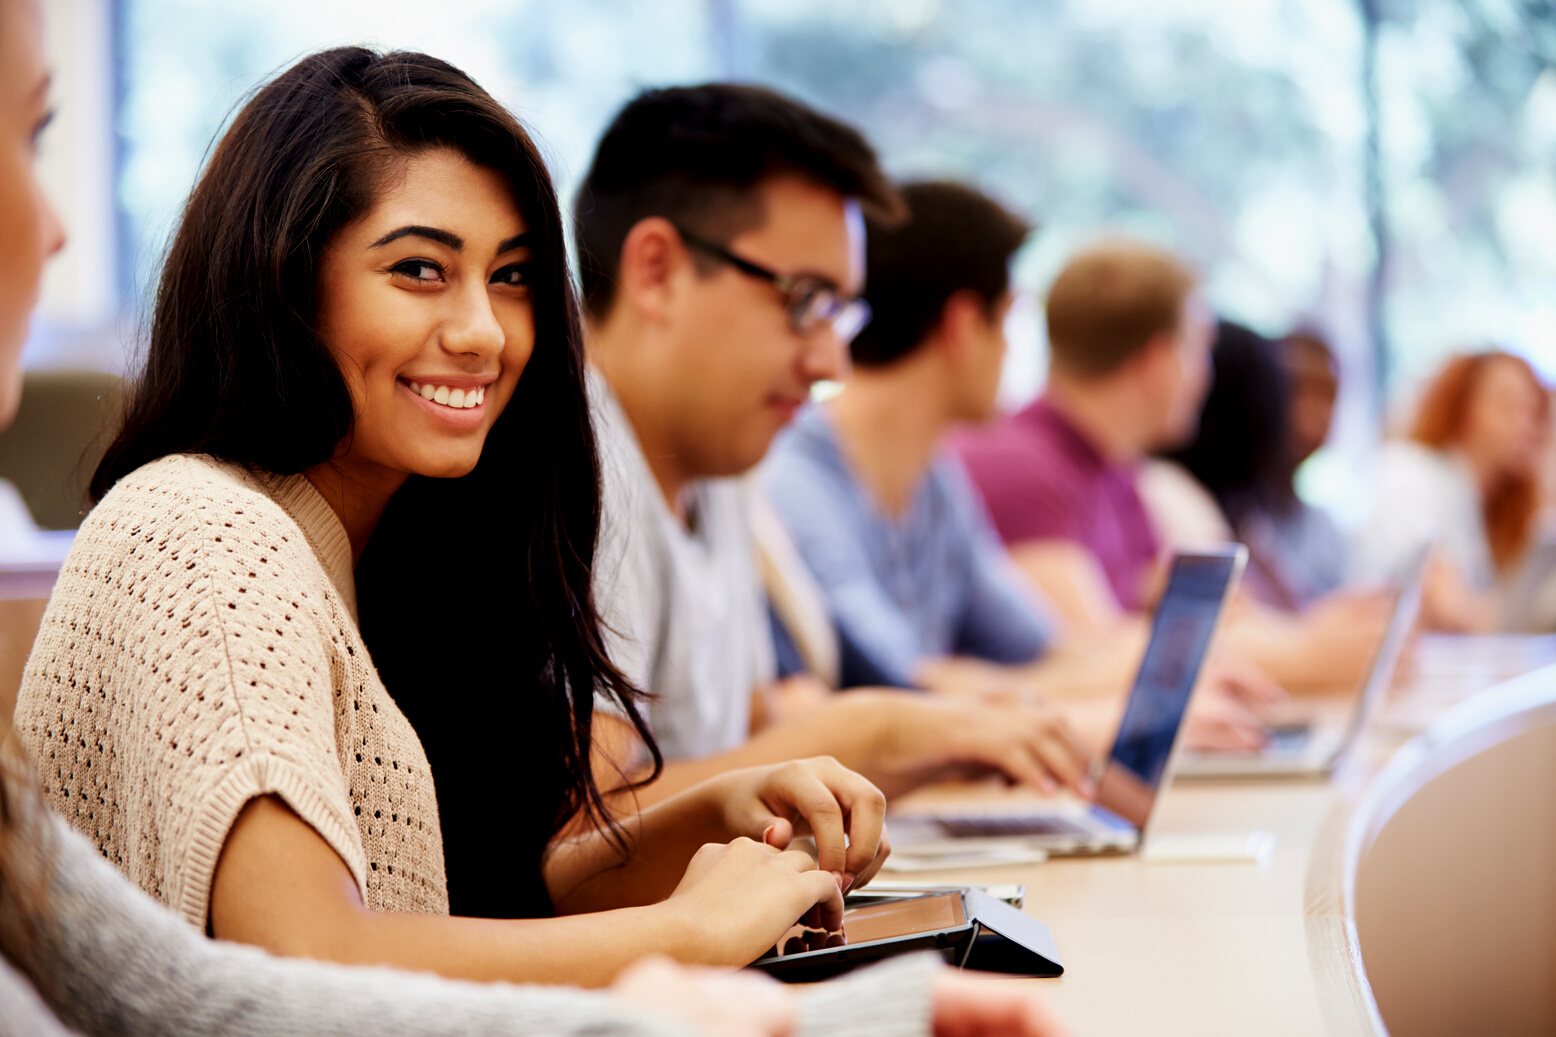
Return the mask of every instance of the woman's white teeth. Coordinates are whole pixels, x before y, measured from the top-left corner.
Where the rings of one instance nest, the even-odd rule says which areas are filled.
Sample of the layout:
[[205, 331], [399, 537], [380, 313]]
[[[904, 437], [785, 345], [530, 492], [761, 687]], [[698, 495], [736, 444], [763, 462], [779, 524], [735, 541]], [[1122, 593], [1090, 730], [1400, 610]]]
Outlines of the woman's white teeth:
[[424, 399], [456, 409], [470, 409], [484, 404], [485, 386], [467, 389], [453, 388], [410, 382], [408, 387]]

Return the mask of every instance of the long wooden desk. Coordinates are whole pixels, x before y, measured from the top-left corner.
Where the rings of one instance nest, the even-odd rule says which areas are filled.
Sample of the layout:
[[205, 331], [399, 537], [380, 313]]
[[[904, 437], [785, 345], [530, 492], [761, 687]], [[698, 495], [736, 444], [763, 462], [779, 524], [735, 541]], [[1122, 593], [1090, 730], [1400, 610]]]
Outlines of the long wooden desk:
[[[1421, 644], [1414, 671], [1373, 723], [1360, 750], [1331, 782], [1178, 783], [1161, 804], [1158, 834], [1261, 829], [1275, 834], [1274, 850], [1263, 863], [1154, 863], [1134, 857], [1051, 860], [1045, 863], [922, 873], [925, 882], [1017, 882], [1027, 886], [1026, 911], [1051, 926], [1067, 971], [1057, 980], [1020, 980], [1042, 986], [1082, 1034], [1376, 1034], [1385, 1033], [1360, 956], [1354, 906], [1357, 866], [1410, 782], [1381, 797], [1375, 783], [1389, 773], [1384, 764], [1429, 720], [1491, 685], [1556, 658], [1556, 643], [1548, 639], [1436, 639]], [[995, 793], [935, 788], [903, 801], [904, 810]], [[1556, 703], [1555, 666], [1544, 683]], [[1361, 810], [1377, 816], [1371, 832]]]

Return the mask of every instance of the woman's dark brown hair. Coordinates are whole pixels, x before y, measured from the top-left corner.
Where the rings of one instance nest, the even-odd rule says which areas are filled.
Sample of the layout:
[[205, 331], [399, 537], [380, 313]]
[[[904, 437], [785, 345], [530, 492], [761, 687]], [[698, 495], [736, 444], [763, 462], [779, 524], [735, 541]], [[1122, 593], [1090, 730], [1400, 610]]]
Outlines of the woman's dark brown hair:
[[[1496, 350], [1458, 356], [1451, 359], [1430, 383], [1419, 404], [1409, 438], [1440, 451], [1458, 443], [1464, 432], [1472, 401], [1486, 371], [1495, 363], [1512, 363], [1539, 391], [1542, 420], [1548, 409], [1547, 396], [1531, 366], [1520, 357]], [[1497, 569], [1505, 570], [1520, 558], [1529, 541], [1540, 504], [1537, 477], [1533, 475], [1506, 477], [1483, 496], [1482, 511], [1488, 540]]]
[[[380, 184], [408, 157], [430, 148], [451, 148], [506, 178], [534, 241], [530, 269], [536, 344], [514, 396], [493, 428], [474, 472], [453, 481], [413, 478], [395, 495], [357, 567], [362, 632], [386, 686], [422, 738], [436, 781], [453, 911], [493, 917], [540, 914], [551, 909], [539, 868], [549, 841], [580, 811], [615, 834], [590, 768], [592, 710], [598, 693], [626, 715], [661, 762], [636, 704], [639, 696], [606, 655], [591, 589], [600, 511], [600, 471], [586, 395], [581, 334], [555, 190], [537, 150], [517, 120], [466, 75], [440, 60], [408, 51], [382, 54], [353, 46], [309, 55], [256, 92], [223, 135], [188, 202], [158, 289], [145, 366], [131, 393], [124, 422], [93, 478], [92, 493], [99, 498], [123, 475], [165, 454], [203, 453], [288, 475], [326, 461], [351, 432], [353, 413], [345, 382], [316, 330], [318, 261], [339, 229], [369, 212]], [[416, 560], [468, 557], [477, 579], [462, 571], [457, 601], [428, 591]]]

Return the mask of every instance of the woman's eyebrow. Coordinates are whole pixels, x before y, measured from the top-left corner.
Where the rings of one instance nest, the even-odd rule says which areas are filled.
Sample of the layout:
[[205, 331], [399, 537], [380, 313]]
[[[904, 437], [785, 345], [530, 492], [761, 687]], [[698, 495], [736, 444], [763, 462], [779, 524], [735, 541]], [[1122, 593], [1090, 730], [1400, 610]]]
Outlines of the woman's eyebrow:
[[529, 246], [531, 240], [531, 236], [528, 231], [502, 241], [495, 252], [499, 255], [512, 250]]
[[418, 225], [406, 225], [390, 232], [371, 244], [368, 248], [379, 248], [403, 237], [414, 236], [425, 238], [443, 245], [455, 251], [461, 251], [465, 243], [463, 238], [451, 232], [437, 228]]

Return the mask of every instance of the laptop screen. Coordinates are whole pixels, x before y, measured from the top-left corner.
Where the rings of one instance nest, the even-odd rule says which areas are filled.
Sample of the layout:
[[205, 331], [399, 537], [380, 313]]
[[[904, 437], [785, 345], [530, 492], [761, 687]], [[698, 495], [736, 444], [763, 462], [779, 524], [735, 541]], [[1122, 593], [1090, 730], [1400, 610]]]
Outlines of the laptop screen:
[[1174, 559], [1168, 583], [1153, 618], [1149, 641], [1106, 768], [1098, 785], [1097, 803], [1141, 829], [1148, 818], [1219, 617], [1228, 584], [1238, 571], [1240, 556], [1237, 552], [1198, 554], [1181, 554]]

